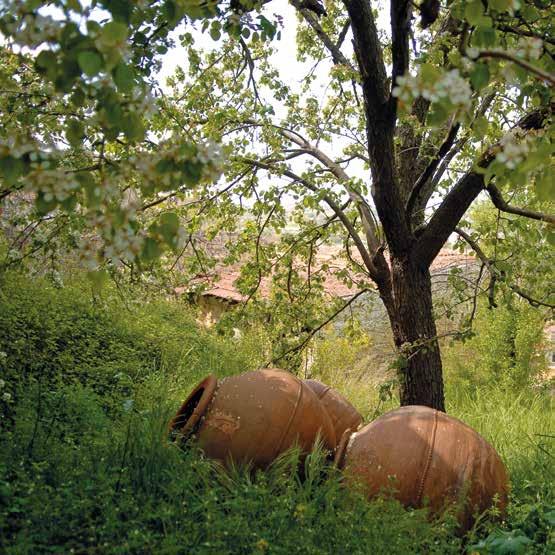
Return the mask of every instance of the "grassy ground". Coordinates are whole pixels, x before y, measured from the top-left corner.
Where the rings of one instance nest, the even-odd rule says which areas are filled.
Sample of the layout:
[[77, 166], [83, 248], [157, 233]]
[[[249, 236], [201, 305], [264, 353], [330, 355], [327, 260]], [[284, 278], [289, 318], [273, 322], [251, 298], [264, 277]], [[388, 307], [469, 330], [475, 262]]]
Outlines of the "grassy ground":
[[[184, 307], [161, 302], [131, 304], [126, 309], [110, 291], [93, 303], [80, 284], [58, 290], [45, 282], [31, 282], [19, 275], [6, 276], [0, 286], [0, 346], [2, 370], [0, 456], [0, 552], [9, 554], [62, 553], [264, 553], [349, 554], [460, 553], [551, 553], [554, 547], [552, 526], [555, 520], [552, 405], [548, 395], [530, 390], [516, 392], [498, 387], [460, 388], [448, 391], [449, 412], [474, 427], [496, 446], [508, 467], [513, 482], [508, 519], [499, 525], [485, 519], [465, 538], [456, 537], [449, 517], [429, 523], [424, 511], [408, 511], [391, 501], [379, 500], [371, 503], [342, 487], [340, 475], [328, 467], [319, 452], [308, 458], [300, 479], [296, 454], [291, 452], [266, 472], [252, 475], [245, 471], [223, 474], [192, 447], [182, 450], [165, 442], [166, 423], [190, 388], [208, 371], [223, 376], [256, 367], [258, 360], [235, 343], [198, 330]], [[377, 387], [327, 372], [324, 378], [354, 401], [367, 420], [395, 405], [395, 400], [380, 401]]]

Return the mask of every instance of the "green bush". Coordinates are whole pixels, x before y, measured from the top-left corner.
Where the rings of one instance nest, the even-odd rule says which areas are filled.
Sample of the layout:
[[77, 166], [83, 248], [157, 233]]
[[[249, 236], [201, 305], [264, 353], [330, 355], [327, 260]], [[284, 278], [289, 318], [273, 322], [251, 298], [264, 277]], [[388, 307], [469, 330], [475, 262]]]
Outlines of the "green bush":
[[99, 395], [104, 407], [117, 410], [123, 400], [132, 397], [136, 385], [155, 376], [171, 375], [176, 396], [183, 395], [183, 378], [187, 386], [210, 371], [224, 376], [250, 366], [246, 359], [239, 356], [229, 356], [229, 346], [218, 338], [199, 330], [187, 305], [157, 300], [142, 302], [131, 289], [123, 301], [109, 285], [105, 286], [100, 296], [92, 294], [90, 284], [85, 280], [76, 279], [60, 289], [44, 278], [30, 279], [14, 271], [0, 276], [0, 379], [4, 382], [1, 394], [12, 396], [8, 401], [0, 399], [0, 412], [6, 422], [11, 420], [10, 414], [21, 397], [29, 398], [27, 390], [30, 384], [37, 384], [44, 391], [70, 383], [77, 383], [89, 387]]
[[511, 388], [521, 388], [536, 384], [546, 369], [546, 359], [543, 348], [545, 340], [544, 331], [546, 315], [541, 311], [533, 308], [527, 303], [514, 300], [509, 304], [502, 304], [493, 310], [482, 306], [478, 310], [474, 325], [474, 336], [463, 343], [457, 342], [444, 346], [442, 352], [445, 369], [446, 385], [455, 388], [476, 385], [480, 385]]

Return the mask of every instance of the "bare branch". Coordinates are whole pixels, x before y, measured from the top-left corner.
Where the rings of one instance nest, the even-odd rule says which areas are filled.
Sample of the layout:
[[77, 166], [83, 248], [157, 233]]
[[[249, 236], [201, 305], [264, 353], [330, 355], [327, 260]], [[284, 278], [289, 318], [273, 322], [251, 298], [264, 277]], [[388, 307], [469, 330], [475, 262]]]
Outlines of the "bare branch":
[[441, 161], [446, 155], [452, 147], [457, 135], [460, 125], [457, 123], [453, 123], [450, 128], [446, 138], [438, 150], [437, 154], [433, 158], [415, 183], [408, 199], [406, 207], [406, 215], [410, 225], [410, 223], [414, 207], [419, 196], [422, 190], [437, 168]]
[[[445, 156], [439, 167], [433, 176], [429, 188], [428, 188], [430, 192], [424, 196], [430, 196], [437, 186], [452, 160], [463, 148], [471, 137], [471, 133], [470, 132], [458, 139], [451, 149]], [[475, 115], [475, 119], [477, 117], [484, 116], [494, 100], [496, 93], [491, 93], [484, 97]]]
[[337, 179], [345, 188], [350, 197], [357, 206], [365, 232], [369, 248], [373, 256], [379, 251], [381, 245], [378, 236], [378, 232], [376, 220], [368, 203], [350, 184], [350, 178], [343, 168], [326, 155], [322, 150], [312, 145], [306, 140], [301, 140], [296, 136], [290, 136], [288, 132], [284, 130], [283, 135], [293, 142], [299, 145], [306, 153], [310, 154], [324, 165]]
[[[323, 194], [322, 199], [336, 215], [350, 234], [369, 272], [373, 279], [379, 279], [379, 273], [375, 265], [373, 260], [352, 223], [337, 203], [327, 194]], [[264, 162], [245, 158], [242, 158], [238, 161], [263, 169], [283, 175], [302, 185], [313, 192], [321, 194], [323, 191], [316, 186], [287, 168], [282, 166], [278, 166]]]
[[249, 75], [247, 83], [247, 89], [252, 82], [253, 91], [255, 98], [255, 106], [257, 102], [262, 104], [258, 91], [254, 74], [255, 68], [255, 64], [251, 54], [248, 46], [242, 37], [240, 35], [239, 42], [245, 56], [245, 60], [248, 66], [249, 70]]
[[345, 39], [350, 28], [351, 23], [348, 19], [344, 25], [344, 26], [339, 34], [338, 39], [336, 43], [336, 48], [340, 48], [342, 45]]
[[555, 224], [555, 215], [542, 213], [509, 205], [503, 198], [501, 193], [497, 187], [494, 184], [490, 183], [486, 188], [495, 207], [504, 212], [522, 216], [533, 219], [546, 222], [553, 225]]

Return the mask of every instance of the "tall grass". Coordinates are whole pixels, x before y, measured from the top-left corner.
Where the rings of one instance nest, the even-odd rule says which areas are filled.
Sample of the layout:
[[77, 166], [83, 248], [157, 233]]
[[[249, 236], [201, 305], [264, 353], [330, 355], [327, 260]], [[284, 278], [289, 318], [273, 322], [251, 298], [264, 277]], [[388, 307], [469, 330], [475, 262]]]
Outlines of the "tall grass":
[[[497, 448], [511, 473], [512, 491], [508, 519], [501, 525], [486, 520], [466, 538], [455, 536], [452, 519], [427, 520], [425, 511], [405, 510], [393, 501], [379, 500], [369, 503], [359, 493], [343, 487], [340, 474], [328, 465], [318, 450], [303, 463], [294, 451], [283, 456], [269, 471], [254, 473], [244, 468], [228, 473], [204, 458], [192, 443], [180, 448], [167, 442], [167, 423], [183, 398], [204, 374], [212, 372], [220, 376], [251, 369], [259, 363], [252, 349], [243, 351], [238, 343], [199, 330], [185, 306], [161, 301], [139, 304], [124, 310], [115, 301], [96, 307], [78, 286], [58, 290], [44, 282], [26, 283], [20, 276], [4, 284], [0, 305], [5, 309], [1, 322], [17, 323], [17, 327], [0, 329], [0, 351], [6, 352], [3, 370], [16, 394], [4, 407], [6, 417], [0, 439], [0, 552], [10, 554], [63, 553], [193, 553], [208, 554], [259, 553], [354, 554], [457, 553], [464, 551], [486, 553], [549, 553], [553, 547], [553, 428], [552, 400], [545, 394], [483, 386], [448, 390], [449, 412], [474, 427]], [[320, 377], [352, 399], [368, 421], [397, 404], [377, 384], [367, 383], [361, 377], [329, 372]], [[129, 369], [119, 377], [120, 387], [105, 388], [119, 367]], [[28, 337], [41, 337], [28, 343], [28, 356], [37, 360], [26, 360], [19, 342]], [[79, 357], [79, 344], [88, 345], [87, 357]], [[18, 379], [18, 365], [26, 369], [25, 379]], [[37, 306], [49, 307], [48, 311], [34, 310]], [[69, 366], [74, 371], [65, 379]]]

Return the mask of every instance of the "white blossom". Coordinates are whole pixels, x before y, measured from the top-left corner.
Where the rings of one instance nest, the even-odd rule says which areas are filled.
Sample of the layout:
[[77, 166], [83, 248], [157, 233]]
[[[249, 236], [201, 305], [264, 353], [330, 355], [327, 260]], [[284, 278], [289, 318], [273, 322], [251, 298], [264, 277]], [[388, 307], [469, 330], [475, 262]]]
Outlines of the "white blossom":
[[393, 90], [393, 95], [397, 97], [404, 102], [407, 103], [420, 96], [430, 101], [435, 102], [442, 100], [447, 100], [456, 107], [467, 108], [470, 106], [472, 91], [470, 85], [459, 73], [458, 69], [454, 69], [447, 72], [434, 82], [425, 82], [421, 75], [417, 76], [408, 75], [397, 78], [397, 85]]
[[509, 169], [514, 169], [523, 161], [530, 150], [530, 137], [524, 135], [523, 137], [519, 130], [512, 130], [503, 137], [500, 142], [502, 149], [496, 156], [496, 159], [503, 164]]
[[518, 46], [515, 52], [516, 55], [520, 57], [532, 60], [536, 60], [540, 58], [542, 54], [543, 50], [543, 42], [541, 39], [532, 37], [521, 37], [518, 42]]

